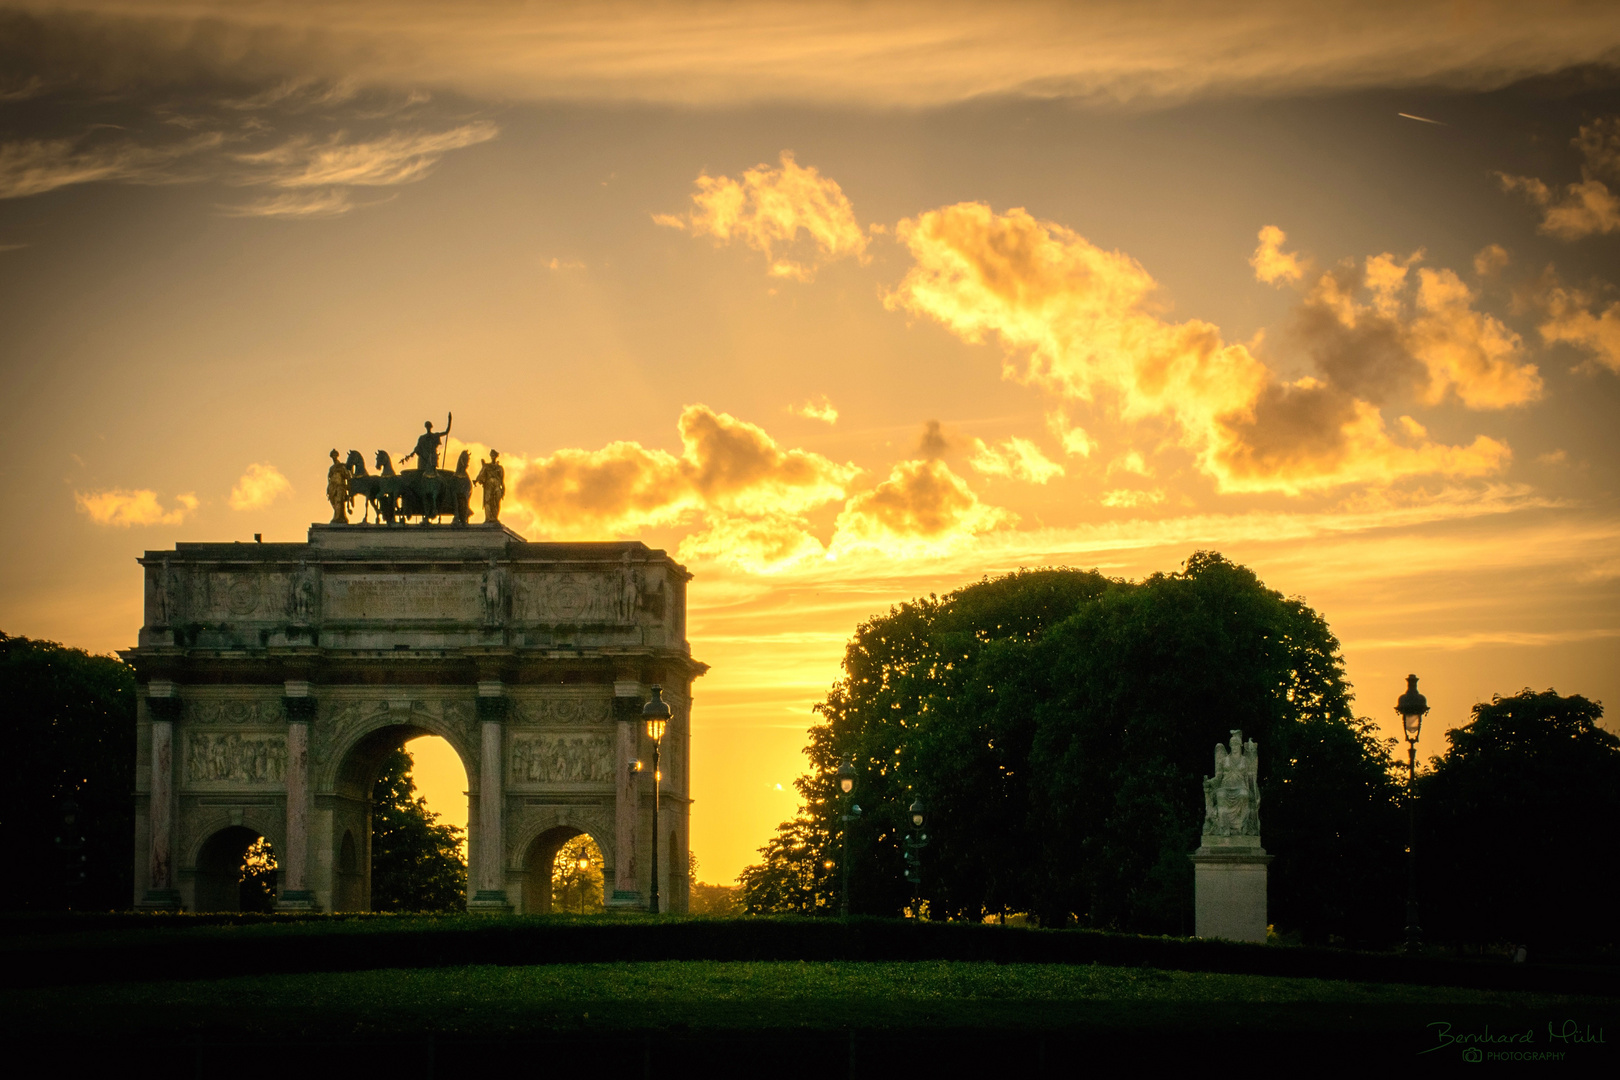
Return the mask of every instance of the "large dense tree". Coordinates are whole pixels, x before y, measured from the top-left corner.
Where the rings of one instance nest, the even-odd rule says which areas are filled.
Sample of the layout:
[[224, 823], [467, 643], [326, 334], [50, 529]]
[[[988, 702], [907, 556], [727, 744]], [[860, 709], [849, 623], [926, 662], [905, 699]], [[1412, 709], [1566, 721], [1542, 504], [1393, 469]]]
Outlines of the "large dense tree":
[[1598, 726], [1604, 709], [1587, 698], [1528, 690], [1474, 706], [1471, 723], [1447, 733], [1448, 748], [1418, 780], [1420, 910], [1425, 931], [1431, 939], [1481, 944], [1510, 943], [1555, 947], [1615, 942], [1614, 921], [1600, 914], [1614, 907], [1613, 867], [1614, 833], [1620, 818], [1620, 738]]
[[[897, 912], [920, 898], [937, 915], [974, 918], [1026, 910], [1050, 926], [1076, 918], [1088, 924], [1148, 931], [1191, 932], [1192, 871], [1187, 856], [1198, 844], [1202, 815], [1201, 778], [1211, 770], [1213, 747], [1235, 727], [1260, 743], [1265, 843], [1277, 859], [1271, 906], [1275, 921], [1313, 936], [1382, 937], [1395, 931], [1399, 821], [1387, 747], [1352, 712], [1338, 644], [1317, 612], [1264, 587], [1250, 570], [1201, 551], [1179, 572], [1133, 583], [1068, 569], [1025, 571], [901, 606], [859, 627], [806, 750], [812, 767], [798, 783], [805, 805], [742, 878], [748, 909], [828, 910], [837, 903], [841, 802], [834, 775], [843, 754], [854, 761], [862, 819], [848, 831], [854, 911]], [[906, 808], [917, 795], [925, 799], [932, 821], [920, 895], [914, 898], [902, 874]]]
[[371, 906], [375, 911], [448, 912], [465, 910], [467, 867], [461, 852], [461, 829], [440, 823], [423, 798], [414, 797], [415, 785], [411, 776], [412, 760], [408, 752], [402, 748], [388, 756], [373, 790]]
[[[0, 793], [0, 900], [7, 908], [112, 909], [129, 905], [133, 886], [133, 797], [135, 757], [135, 682], [133, 670], [115, 657], [94, 655], [56, 643], [0, 634], [0, 728], [6, 735], [4, 778]], [[71, 826], [65, 819], [75, 803]]]

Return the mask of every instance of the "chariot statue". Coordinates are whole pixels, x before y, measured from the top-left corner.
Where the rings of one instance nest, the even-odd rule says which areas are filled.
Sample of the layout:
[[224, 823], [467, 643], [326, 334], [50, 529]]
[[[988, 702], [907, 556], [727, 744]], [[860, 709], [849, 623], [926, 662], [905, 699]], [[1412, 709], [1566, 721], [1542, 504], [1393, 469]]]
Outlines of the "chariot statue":
[[397, 470], [388, 451], [380, 449], [375, 452], [375, 474], [367, 472], [365, 459], [358, 450], [350, 450], [343, 466], [347, 472], [347, 493], [350, 505], [355, 497], [365, 500], [361, 523], [373, 520], [380, 524], [397, 525], [416, 518], [424, 525], [448, 516], [456, 526], [469, 524], [472, 481], [469, 475], [470, 451], [462, 450], [453, 473], [439, 467], [440, 443], [449, 436], [454, 416], [447, 413], [446, 429], [435, 433], [431, 420], [426, 422], [413, 450], [400, 458], [401, 464], [415, 457], [417, 468]]

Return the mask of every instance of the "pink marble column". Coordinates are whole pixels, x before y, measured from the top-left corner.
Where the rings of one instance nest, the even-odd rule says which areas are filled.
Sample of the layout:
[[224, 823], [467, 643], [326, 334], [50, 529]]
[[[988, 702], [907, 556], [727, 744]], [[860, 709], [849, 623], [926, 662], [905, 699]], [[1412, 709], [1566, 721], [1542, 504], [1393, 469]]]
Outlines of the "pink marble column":
[[281, 886], [277, 907], [286, 910], [310, 910], [316, 907], [314, 895], [310, 887], [310, 830], [313, 813], [309, 752], [309, 732], [316, 708], [316, 700], [310, 696], [310, 683], [302, 680], [286, 680], [284, 701], [288, 722], [287, 732], [285, 849], [280, 858]]
[[510, 910], [505, 887], [504, 808], [504, 721], [508, 702], [503, 684], [498, 680], [479, 680], [477, 710], [480, 723], [479, 805], [478, 818], [480, 828], [477, 867], [473, 868], [476, 889], [469, 903], [469, 911], [503, 912]]
[[640, 878], [637, 839], [642, 784], [650, 779], [645, 773], [652, 767], [649, 762], [639, 771], [635, 770], [639, 748], [640, 716], [643, 693], [641, 682], [633, 680], [620, 680], [615, 683], [615, 709], [617, 733], [615, 759], [615, 862], [614, 885], [609, 905], [636, 906], [643, 902]]
[[147, 815], [148, 834], [147, 869], [147, 888], [137, 906], [142, 908], [173, 909], [179, 907], [181, 899], [175, 885], [174, 844], [176, 801], [174, 747], [174, 722], [179, 719], [181, 704], [175, 685], [168, 679], [152, 679], [147, 686], [146, 706], [150, 735], [150, 768]]

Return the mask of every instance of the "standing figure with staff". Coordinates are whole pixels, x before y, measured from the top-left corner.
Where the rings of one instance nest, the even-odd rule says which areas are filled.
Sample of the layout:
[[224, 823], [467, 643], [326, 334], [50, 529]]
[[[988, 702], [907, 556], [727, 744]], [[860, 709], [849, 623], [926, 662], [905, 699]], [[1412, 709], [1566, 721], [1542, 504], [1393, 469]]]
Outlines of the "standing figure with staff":
[[431, 420], [424, 422], [424, 433], [418, 437], [414, 450], [400, 458], [401, 464], [415, 457], [418, 461], [418, 467], [424, 476], [431, 477], [436, 475], [439, 462], [439, 443], [449, 435], [453, 420], [453, 414], [447, 413], [447, 428], [441, 432], [433, 432]]

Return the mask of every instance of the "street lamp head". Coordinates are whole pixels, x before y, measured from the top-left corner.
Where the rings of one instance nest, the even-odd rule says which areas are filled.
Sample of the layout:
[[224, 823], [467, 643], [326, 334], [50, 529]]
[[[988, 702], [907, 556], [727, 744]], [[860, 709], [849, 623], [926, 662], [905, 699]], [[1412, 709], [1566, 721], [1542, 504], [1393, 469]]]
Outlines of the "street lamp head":
[[1418, 676], [1410, 673], [1407, 677], [1407, 690], [1398, 700], [1396, 708], [1402, 719], [1406, 738], [1409, 743], [1415, 744], [1419, 737], [1423, 718], [1429, 710], [1426, 699], [1417, 689]]
[[909, 811], [913, 826], [917, 828], [921, 828], [925, 822], [926, 812], [922, 801], [919, 796], [910, 806]]
[[851, 793], [855, 787], [856, 775], [850, 755], [844, 755], [837, 773], [840, 790], [845, 794]]
[[671, 715], [670, 706], [662, 700], [662, 686], [655, 684], [650, 687], [652, 698], [642, 707], [642, 716], [646, 722], [648, 736], [655, 742], [660, 741], [664, 734]]

